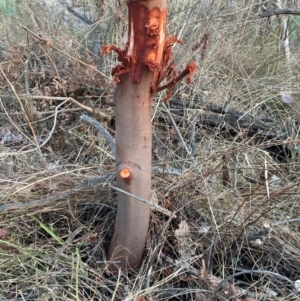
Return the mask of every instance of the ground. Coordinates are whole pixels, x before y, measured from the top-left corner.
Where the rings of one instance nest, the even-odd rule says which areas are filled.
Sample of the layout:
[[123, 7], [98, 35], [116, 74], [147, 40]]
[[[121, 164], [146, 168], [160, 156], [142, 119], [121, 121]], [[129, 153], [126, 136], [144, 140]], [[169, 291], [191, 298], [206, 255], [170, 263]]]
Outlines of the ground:
[[[84, 113], [97, 121], [114, 137], [114, 85], [110, 72], [116, 61], [115, 55], [95, 58], [90, 51], [93, 47], [92, 30], [58, 5], [55, 7], [22, 1], [13, 5], [14, 11], [1, 9], [1, 38], [0, 135], [0, 300], [265, 300], [299, 300], [296, 281], [300, 279], [299, 236], [300, 207], [299, 202], [299, 115], [298, 111], [299, 71], [296, 64], [287, 70], [282, 48], [278, 50], [281, 35], [265, 30], [265, 20], [255, 18], [258, 8], [252, 1], [236, 3], [236, 7], [203, 7], [192, 1], [179, 1], [169, 6], [169, 30], [178, 32], [185, 45], [173, 47], [179, 69], [192, 60], [197, 60], [198, 69], [191, 85], [177, 84], [170, 102], [163, 105], [164, 93], [156, 95], [153, 108], [153, 152], [152, 199], [157, 202], [151, 213], [149, 235], [141, 268], [133, 272], [113, 274], [107, 269], [106, 252], [112, 236], [116, 214], [115, 161], [111, 146], [97, 129], [80, 118]], [[98, 21], [103, 44], [125, 45], [126, 11], [118, 4], [108, 1], [98, 9], [88, 2], [93, 18]], [[235, 128], [228, 122], [234, 111], [240, 113], [240, 128]], [[262, 132], [258, 130], [251, 136], [249, 132], [258, 121], [268, 125]], [[296, 37], [291, 33], [291, 49], [297, 62]], [[199, 45], [206, 33], [210, 38], [205, 52]], [[244, 127], [244, 114], [251, 114], [254, 123]], [[284, 101], [287, 92], [293, 98], [292, 104]], [[269, 149], [280, 146], [280, 156]], [[222, 119], [214, 124], [216, 114]], [[218, 114], [212, 108], [221, 108]]]

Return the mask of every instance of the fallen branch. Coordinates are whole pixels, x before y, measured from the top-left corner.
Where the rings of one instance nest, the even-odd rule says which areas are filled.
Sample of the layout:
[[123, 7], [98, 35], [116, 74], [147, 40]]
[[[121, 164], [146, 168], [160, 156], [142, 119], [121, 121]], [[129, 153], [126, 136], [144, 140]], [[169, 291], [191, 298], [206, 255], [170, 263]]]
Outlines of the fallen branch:
[[265, 7], [263, 7], [262, 11], [259, 15], [259, 17], [264, 18], [264, 17], [268, 17], [276, 15], [288, 14], [295, 15], [300, 15], [300, 9], [285, 8], [277, 9], [269, 9]]
[[111, 118], [110, 116], [104, 113], [82, 104], [73, 98], [71, 97], [61, 97], [43, 96], [37, 96], [34, 95], [33, 94], [32, 99], [36, 99], [55, 100], [61, 101], [63, 100], [67, 100], [71, 102], [85, 111], [95, 115], [95, 116], [101, 120], [110, 120]]
[[[31, 95], [29, 94], [32, 100], [44, 100], [63, 101], [68, 100], [80, 108], [84, 110], [89, 113], [93, 114], [94, 116], [100, 120], [110, 120], [111, 118], [112, 117], [98, 110], [95, 110], [92, 108], [84, 105], [75, 99], [71, 97], [57, 97], [38, 95]], [[21, 99], [28, 97], [28, 95], [7, 95], [1, 94], [0, 97], [10, 97], [17, 98], [17, 96]], [[38, 114], [48, 114], [52, 112], [50, 112], [38, 112]], [[12, 114], [16, 114], [16, 113], [12, 113]], [[17, 114], [21, 114], [19, 113], [17, 113]], [[61, 105], [60, 103], [59, 106]]]
[[294, 282], [282, 275], [274, 272], [263, 270], [253, 270], [241, 269], [241, 271], [230, 275], [225, 278], [219, 283], [214, 292], [213, 300], [216, 301], [218, 300], [218, 292], [222, 289], [224, 284], [238, 276], [246, 274], [266, 275], [276, 277], [278, 278], [286, 281], [294, 287]]
[[[247, 112], [242, 112], [212, 103], [204, 103], [199, 99], [196, 98], [189, 104], [188, 109], [192, 109], [198, 112], [196, 121], [196, 125], [202, 125], [215, 128], [219, 128], [226, 131], [228, 134], [232, 133], [243, 133], [245, 136], [252, 137], [256, 135], [263, 136], [268, 140], [276, 139], [277, 140], [281, 139], [283, 140], [287, 138], [287, 127], [278, 128], [278, 121], [267, 117], [255, 116]], [[170, 112], [173, 116], [174, 119], [177, 123], [185, 114], [185, 109], [184, 101], [180, 99], [174, 98], [169, 101], [170, 108]]]

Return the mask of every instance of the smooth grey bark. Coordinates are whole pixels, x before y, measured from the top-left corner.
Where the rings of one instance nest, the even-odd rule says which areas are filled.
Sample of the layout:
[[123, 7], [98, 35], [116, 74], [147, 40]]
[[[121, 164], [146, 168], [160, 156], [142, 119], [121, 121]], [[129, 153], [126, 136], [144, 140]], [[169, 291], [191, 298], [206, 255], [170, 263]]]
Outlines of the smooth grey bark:
[[[122, 75], [122, 82], [118, 85], [115, 96], [116, 143], [117, 184], [119, 188], [142, 198], [150, 200], [151, 194], [151, 162], [152, 140], [151, 120], [152, 100], [150, 93], [150, 85], [152, 78], [152, 73], [145, 68], [143, 76], [140, 84], [132, 83], [130, 74]], [[108, 254], [108, 259], [118, 262], [117, 265], [126, 268], [133, 268], [138, 266], [141, 262], [148, 232], [150, 213], [150, 206], [139, 201], [123, 193], [118, 192], [118, 203], [117, 218], [115, 230]], [[125, 166], [129, 167], [133, 178], [124, 180], [120, 176], [120, 172]]]

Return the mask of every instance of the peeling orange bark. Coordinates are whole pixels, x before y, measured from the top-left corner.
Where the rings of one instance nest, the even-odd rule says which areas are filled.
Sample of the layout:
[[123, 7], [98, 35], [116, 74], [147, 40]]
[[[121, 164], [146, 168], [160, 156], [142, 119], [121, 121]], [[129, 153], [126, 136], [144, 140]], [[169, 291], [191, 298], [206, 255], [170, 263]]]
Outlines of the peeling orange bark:
[[188, 83], [197, 66], [193, 63], [188, 65], [182, 73], [178, 76], [172, 60], [172, 46], [176, 43], [184, 44], [175, 37], [168, 38], [166, 34], [167, 6], [167, 0], [131, 0], [127, 1], [129, 26], [128, 35], [128, 43], [124, 50], [112, 45], [102, 47], [102, 54], [108, 54], [114, 50], [118, 55], [119, 64], [111, 70], [117, 85], [115, 96], [116, 148], [117, 177], [118, 193], [118, 202], [117, 219], [113, 237], [107, 256], [110, 262], [110, 270], [116, 270], [120, 267], [125, 269], [138, 267], [141, 262], [147, 237], [150, 217], [150, 206], [137, 200], [133, 196], [149, 200], [151, 195], [151, 173], [152, 139], [151, 116], [153, 97], [156, 92], [168, 89], [166, 100], [171, 97], [173, 85], [186, 76], [188, 76]]
[[[146, 66], [153, 72], [153, 77], [151, 85], [151, 91], [153, 95], [157, 92], [165, 89], [169, 89], [167, 97], [165, 101], [169, 100], [172, 93], [173, 85], [179, 81], [185, 76], [189, 75], [188, 84], [191, 82], [191, 78], [196, 69], [196, 65], [193, 63], [193, 68], [190, 67], [192, 64], [188, 65], [184, 71], [180, 74], [180, 77], [176, 77], [177, 73], [174, 66], [174, 63], [170, 61], [173, 56], [172, 50], [172, 46], [176, 43], [183, 45], [182, 41], [173, 36], [167, 39], [166, 32], [167, 8], [160, 10], [157, 6], [150, 9], [140, 2], [150, 2], [148, 1], [128, 1], [129, 25], [129, 40], [128, 45], [124, 51], [113, 45], [102, 47], [102, 54], [108, 54], [112, 50], [118, 53], [118, 60], [122, 63], [113, 68], [112, 74], [116, 83], [120, 83], [120, 79], [123, 74], [131, 73], [133, 83], [139, 83], [141, 78], [143, 68]], [[167, 79], [170, 82], [159, 88], [159, 84]], [[144, 25], [144, 20], [148, 21]]]
[[187, 65], [185, 69], [182, 71], [180, 75], [175, 78], [174, 78], [168, 83], [163, 86], [159, 87], [157, 87], [156, 92], [158, 92], [169, 88], [181, 80], [188, 75], [187, 84], [190, 84], [193, 76], [196, 70], [196, 63], [194, 62], [192, 63]]

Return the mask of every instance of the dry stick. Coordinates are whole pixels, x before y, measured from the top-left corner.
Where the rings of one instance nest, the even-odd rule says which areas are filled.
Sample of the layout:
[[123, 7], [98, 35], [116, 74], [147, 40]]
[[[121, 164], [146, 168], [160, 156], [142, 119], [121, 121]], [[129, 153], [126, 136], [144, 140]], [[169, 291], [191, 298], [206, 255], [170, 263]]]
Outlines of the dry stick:
[[[77, 106], [86, 111], [92, 114], [93, 114], [101, 119], [108, 120], [112, 118], [108, 115], [98, 110], [96, 112], [94, 109], [84, 105], [79, 102], [73, 98], [71, 97], [58, 97], [46, 96], [38, 95], [34, 95], [30, 97], [33, 99], [40, 100], [40, 99], [47, 100], [54, 100], [61, 101], [66, 100], [70, 101]], [[0, 95], [0, 97], [13, 97], [17, 98], [16, 96], [4, 95]], [[48, 114], [51, 112], [39, 112], [39, 114]], [[20, 98], [21, 99], [26, 97], [27, 96], [21, 95]], [[20, 114], [18, 113], [12, 113], [15, 114]], [[73, 109], [68, 109], [71, 110], [75, 110]]]
[[[289, 17], [284, 16], [280, 18], [279, 19], [281, 33], [280, 31], [280, 41], [284, 49], [286, 64], [285, 63], [285, 68], [288, 72], [289, 73], [289, 77], [293, 77], [293, 72], [291, 66], [291, 56], [290, 43], [289, 24]], [[280, 0], [276, 0], [275, 2], [274, 0], [274, 6], [278, 8], [278, 9], [282, 9], [282, 5]]]
[[114, 301], [115, 299], [116, 294], [119, 286], [120, 284], [121, 269], [118, 269], [118, 276], [116, 285], [113, 293], [111, 299], [111, 301]]
[[[231, 225], [241, 208], [243, 208], [244, 204], [247, 203], [247, 202], [251, 196], [256, 195], [255, 193], [251, 193], [246, 195], [244, 194], [241, 196], [248, 196], [246, 199], [245, 197], [242, 203], [241, 203], [235, 212], [233, 216], [227, 224], [226, 227], [225, 232], [225, 236], [226, 236], [229, 229]], [[263, 182], [259, 184], [255, 189], [257, 189], [263, 186], [265, 182]], [[256, 210], [251, 213], [250, 212], [250, 216], [254, 214], [253, 213], [257, 211], [257, 208], [254, 209]], [[245, 219], [247, 220], [249, 216]], [[266, 200], [269, 201], [269, 198]], [[262, 205], [258, 206], [261, 207], [261, 206]], [[265, 195], [264, 193], [263, 195]]]
[[195, 134], [196, 122], [199, 117], [199, 113], [200, 112], [196, 113], [194, 118], [193, 118], [189, 127], [188, 130], [189, 143], [191, 151], [191, 155], [194, 156], [195, 154], [196, 142], [195, 138]]
[[[77, 112], [82, 111], [82, 109], [80, 108], [73, 108], [69, 109], [62, 109], [58, 112], [60, 113]], [[45, 111], [37, 112], [38, 115], [51, 115], [55, 114], [55, 110], [51, 111]], [[9, 115], [17, 116], [20, 115], [20, 116], [25, 114], [24, 113], [16, 112], [10, 112]], [[0, 113], [0, 115], [6, 115], [8, 114]], [[49, 118], [52, 116], [42, 119], [44, 120]], [[1, 99], [1, 94], [0, 97]]]
[[17, 93], [13, 85], [7, 77], [5, 73], [1, 67], [0, 70], [2, 74], [12, 90], [15, 96], [19, 103], [22, 110], [23, 111], [27, 122], [33, 135], [35, 142], [37, 146], [37, 147], [34, 149], [39, 151], [41, 157], [43, 158], [40, 147], [38, 145], [38, 141], [34, 130], [32, 126], [31, 122], [25, 109], [22, 102]]
[[66, 241], [64, 242], [62, 247], [60, 247], [52, 259], [50, 260], [49, 265], [53, 265], [56, 261], [59, 256], [64, 252], [68, 245], [72, 242], [76, 235], [77, 236], [82, 230], [80, 227], [78, 228], [70, 234]]
[[54, 120], [52, 128], [48, 136], [42, 144], [37, 146], [36, 148], [25, 151], [2, 153], [0, 153], [0, 158], [1, 156], [10, 155], [8, 156], [24, 154], [29, 153], [34, 151], [39, 150], [49, 141], [55, 129], [56, 125], [58, 112], [58, 108], [63, 105], [63, 104], [67, 102], [68, 99], [65, 100], [65, 101], [61, 103], [56, 107], [55, 112]]
[[90, 124], [97, 129], [100, 133], [105, 139], [108, 143], [110, 147], [114, 157], [116, 157], [116, 144], [115, 140], [103, 126], [96, 120], [86, 115], [82, 115], [81, 118], [83, 120]]
[[176, 211], [173, 211], [169, 217], [169, 218], [163, 227], [163, 228], [160, 233], [158, 241], [156, 244], [155, 250], [153, 251], [151, 260], [150, 261], [149, 265], [150, 267], [147, 273], [147, 277], [145, 286], [148, 288], [150, 287], [151, 273], [152, 273], [153, 263], [160, 248], [160, 253], [161, 251], [161, 244], [162, 246], [165, 239], [165, 233], [169, 226], [172, 219], [175, 218], [176, 218]]
[[[109, 183], [109, 187], [117, 191], [132, 197], [144, 203], [148, 204], [151, 208], [155, 208], [158, 211], [170, 217], [173, 215], [173, 212], [170, 211], [165, 208], [161, 207], [163, 206], [156, 205], [145, 199], [139, 197], [131, 193], [127, 192], [126, 191], [114, 186], [110, 184]], [[176, 217], [176, 214], [175, 216], [172, 217]]]
[[230, 275], [223, 279], [218, 285], [214, 292], [213, 300], [216, 301], [218, 300], [218, 295], [217, 297], [218, 292], [226, 282], [233, 279], [235, 277], [246, 274], [256, 274], [261, 275], [263, 274], [272, 276], [277, 277], [281, 279], [285, 280], [290, 283], [294, 288], [295, 286], [294, 282], [289, 279], [286, 277], [274, 272], [263, 270], [253, 270], [241, 269], [241, 271]]
[[[84, 182], [70, 189], [55, 195], [48, 196], [48, 197], [33, 201], [21, 202], [8, 203], [6, 204], [0, 205], [0, 212], [11, 210], [27, 209], [29, 208], [38, 207], [42, 206], [43, 207], [50, 203], [61, 199], [65, 199], [71, 194], [82, 189], [102, 183], [106, 182], [107, 181], [112, 177], [116, 174], [115, 173], [111, 173], [106, 175], [88, 180], [82, 181]], [[114, 210], [116, 210], [112, 207], [108, 207], [110, 208]], [[103, 204], [102, 204], [104, 206], [108, 206]]]
[[292, 222], [300, 222], [300, 217], [296, 217], [298, 218], [294, 218], [285, 220], [279, 221], [275, 223], [272, 223], [272, 226], [277, 225], [284, 224]]
[[245, 226], [245, 222], [249, 220], [258, 210], [260, 208], [264, 206], [268, 203], [273, 199], [281, 195], [287, 190], [293, 187], [300, 185], [300, 181], [297, 182], [284, 188], [283, 188], [278, 191], [271, 194], [269, 198], [268, 198], [252, 211], [245, 219], [242, 225], [238, 226], [236, 230], [237, 231], [241, 228], [242, 228], [241, 232], [238, 237], [239, 238], [241, 237], [246, 227], [248, 227], [253, 224], [254, 224], [267, 213], [273, 209], [277, 207], [275, 206], [266, 210], [259, 215], [254, 221], [250, 222], [246, 225]]
[[194, 158], [190, 150], [184, 141], [182, 136], [177, 126], [175, 121], [172, 116], [170, 112], [167, 108], [165, 104], [163, 102], [162, 105], [169, 116], [172, 123], [176, 131], [178, 136], [188, 155], [189, 156], [193, 159], [194, 159]]
[[79, 102], [73, 98], [71, 97], [60, 97], [42, 96], [32, 96], [32, 99], [36, 99], [55, 100], [66, 100], [70, 101], [74, 104], [88, 112], [95, 115], [95, 116], [100, 118], [101, 119], [109, 120], [111, 117], [108, 115], [97, 110], [96, 112], [94, 109], [84, 105]]
[[265, 17], [269, 17], [274, 15], [289, 14], [296, 15], [300, 15], [300, 10], [298, 9], [286, 8], [272, 9], [268, 9], [263, 7], [263, 11], [259, 14], [259, 17], [263, 18]]
[[[264, 197], [266, 196], [265, 192], [254, 192], [256, 191], [249, 193], [244, 193], [239, 195], [242, 197], [257, 196], [264, 196]], [[295, 196], [295, 195], [299, 196], [299, 192], [295, 191], [296, 192], [286, 192], [281, 195], [284, 196], [282, 195], [286, 196], [291, 195], [291, 196]]]
[[29, 59], [28, 58], [25, 62], [24, 74], [25, 80], [25, 91], [27, 95], [31, 94], [29, 92], [29, 87], [28, 72], [28, 63]]
[[[38, 200], [19, 203], [20, 202], [11, 203], [0, 205], [0, 213], [7, 210], [22, 209], [26, 209], [40, 206], [44, 206], [52, 202], [60, 199], [64, 199], [73, 193], [87, 187], [96, 185], [107, 181], [110, 179], [114, 179], [116, 175], [115, 173], [111, 173], [103, 176], [85, 180], [83, 183], [76, 186], [66, 191]], [[146, 203], [160, 212], [164, 213], [168, 216], [172, 216], [172, 212], [158, 205], [152, 203], [147, 200], [140, 198], [123, 190], [113, 186], [109, 183], [109, 187], [120, 192], [127, 194], [133, 197], [142, 202]], [[109, 207], [113, 210], [115, 208]]]
[[93, 25], [95, 22], [91, 20], [86, 18], [84, 14], [75, 10], [75, 9], [71, 7], [65, 2], [65, 4], [64, 4], [69, 12], [71, 13], [78, 18], [83, 21], [87, 24], [89, 25]]
[[100, 47], [100, 33], [97, 29], [96, 22], [93, 21], [93, 20], [86, 18], [86, 16], [82, 13], [74, 9], [73, 7], [69, 6], [67, 2], [65, 1], [60, 1], [62, 5], [64, 5], [70, 13], [74, 14], [73, 15], [92, 27], [92, 33], [94, 33], [93, 46], [92, 51], [92, 55], [95, 61], [97, 62], [99, 55], [98, 55]]
[[156, 173], [163, 174], [167, 174], [181, 176], [183, 173], [181, 169], [179, 169], [172, 167], [153, 166], [152, 168], [152, 172], [155, 174]]
[[[76, 168], [70, 171], [71, 170], [60, 171], [62, 172], [52, 174], [37, 180], [35, 178], [34, 176], [30, 176], [27, 178], [23, 180], [24, 186], [12, 192], [12, 195], [19, 194], [20, 194], [21, 191], [28, 189], [34, 185], [35, 185], [44, 181], [53, 179], [57, 177], [70, 174], [72, 172], [74, 173], [82, 170], [85, 169], [85, 170], [94, 168], [95, 167], [91, 166], [87, 168], [82, 167]], [[97, 178], [88, 179], [89, 183], [91, 183], [91, 180], [96, 179], [100, 178], [99, 177], [95, 177]], [[34, 182], [31, 182], [32, 179], [36, 180]], [[36, 176], [41, 173], [35, 173]], [[44, 172], [45, 171], [40, 172], [43, 174]], [[86, 181], [88, 180], [83, 180]], [[26, 183], [27, 185], [24, 184]]]
[[175, 266], [175, 275], [179, 275], [179, 272], [183, 271], [181, 272], [187, 273], [194, 277], [196, 277], [199, 279], [198, 277], [200, 276], [201, 278], [201, 273], [198, 269], [194, 268], [191, 264], [185, 261], [174, 259], [161, 252], [161, 257], [162, 261], [164, 261], [170, 266]]
[[[87, 67], [88, 67], [93, 70], [100, 74], [105, 78], [110, 80], [111, 81], [113, 80], [107, 76], [96, 68], [95, 68], [72, 56], [57, 48], [51, 45], [50, 47], [54, 50], [55, 50], [72, 59]], [[26, 27], [23, 24], [21, 27], [28, 32], [37, 39], [42, 42], [45, 43], [45, 39], [42, 38], [37, 35], [31, 31]]]

